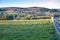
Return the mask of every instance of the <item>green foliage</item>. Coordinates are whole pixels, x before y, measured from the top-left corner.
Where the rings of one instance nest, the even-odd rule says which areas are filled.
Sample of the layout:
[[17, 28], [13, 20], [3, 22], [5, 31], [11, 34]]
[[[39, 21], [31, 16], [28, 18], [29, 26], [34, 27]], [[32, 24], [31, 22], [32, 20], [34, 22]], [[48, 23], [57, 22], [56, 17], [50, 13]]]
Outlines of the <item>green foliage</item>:
[[7, 21], [6, 20], [4, 21], [0, 21], [0, 40], [59, 40], [57, 38], [55, 29], [51, 21], [52, 20], [47, 19], [46, 21], [46, 19], [44, 20], [40, 19], [42, 20], [27, 20], [13, 21], [9, 21], [11, 20]]
[[13, 20], [14, 16], [13, 18], [13, 15], [8, 15], [7, 18], [7, 20]]

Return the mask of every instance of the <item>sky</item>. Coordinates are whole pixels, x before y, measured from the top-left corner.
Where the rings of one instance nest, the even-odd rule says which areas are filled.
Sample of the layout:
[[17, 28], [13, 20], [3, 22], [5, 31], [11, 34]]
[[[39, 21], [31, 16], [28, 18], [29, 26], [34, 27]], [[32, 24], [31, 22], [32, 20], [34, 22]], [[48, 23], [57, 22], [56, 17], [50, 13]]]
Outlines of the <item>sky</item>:
[[40, 7], [53, 8], [60, 8], [60, 0], [0, 0], [0, 7], [34, 7], [32, 6]]

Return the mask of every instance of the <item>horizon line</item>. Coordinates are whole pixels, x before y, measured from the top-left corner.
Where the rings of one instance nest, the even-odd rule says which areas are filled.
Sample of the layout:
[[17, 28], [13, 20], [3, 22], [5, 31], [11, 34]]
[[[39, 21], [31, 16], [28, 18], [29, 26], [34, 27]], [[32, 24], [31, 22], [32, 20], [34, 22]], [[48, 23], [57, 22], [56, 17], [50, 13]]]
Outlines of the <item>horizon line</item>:
[[[30, 6], [28, 7], [27, 5], [27, 7], [15, 6], [0, 6], [0, 8], [9, 7], [17, 7], [24, 8], [35, 7], [41, 7], [39, 6]], [[43, 8], [54, 9], [60, 9], [60, 8], [54, 8], [42, 7]]]

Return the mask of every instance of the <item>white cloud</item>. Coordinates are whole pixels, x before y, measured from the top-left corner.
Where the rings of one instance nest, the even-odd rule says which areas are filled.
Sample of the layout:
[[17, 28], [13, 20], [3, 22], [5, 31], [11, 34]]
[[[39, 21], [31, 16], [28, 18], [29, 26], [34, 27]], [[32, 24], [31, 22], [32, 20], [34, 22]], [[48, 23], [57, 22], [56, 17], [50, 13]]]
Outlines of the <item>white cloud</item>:
[[[32, 3], [21, 4], [13, 5], [6, 5], [2, 7], [6, 7], [7, 6], [8, 7], [12, 6], [15, 7], [13, 6], [18, 7], [27, 7], [36, 6], [49, 8], [60, 8], [60, 2], [59, 4], [58, 0], [43, 0], [42, 2], [38, 2]], [[38, 1], [39, 1], [40, 0], [38, 0]], [[3, 6], [0, 6], [1, 7]]]
[[44, 0], [43, 2], [39, 2], [27, 4], [26, 3], [25, 7], [34, 6], [44, 7], [49, 8], [60, 8], [60, 2], [59, 4], [58, 0]]
[[45, 0], [44, 2], [38, 3], [39, 4], [37, 5], [42, 7], [43, 5], [43, 7], [52, 8], [60, 8], [60, 5], [57, 0]]

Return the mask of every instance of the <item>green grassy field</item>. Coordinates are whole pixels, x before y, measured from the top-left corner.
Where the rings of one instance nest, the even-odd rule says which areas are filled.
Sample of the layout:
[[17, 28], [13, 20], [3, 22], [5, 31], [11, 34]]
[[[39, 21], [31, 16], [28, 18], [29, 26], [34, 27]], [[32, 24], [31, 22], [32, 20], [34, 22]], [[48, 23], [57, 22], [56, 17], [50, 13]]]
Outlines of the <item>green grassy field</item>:
[[56, 32], [54, 27], [50, 19], [44, 19], [40, 20], [26, 20], [14, 21], [10, 21], [12, 20], [8, 21], [7, 20], [5, 21], [0, 21], [0, 40], [58, 40]]

